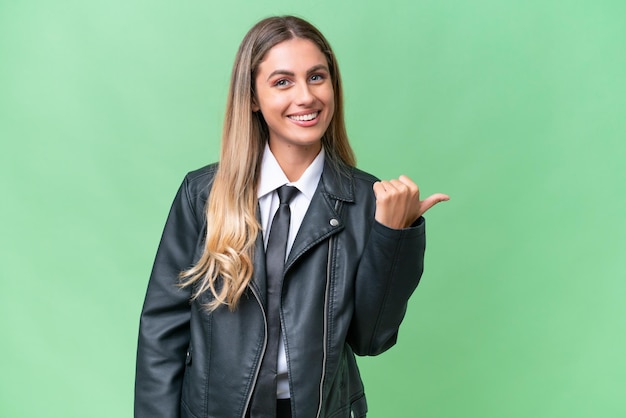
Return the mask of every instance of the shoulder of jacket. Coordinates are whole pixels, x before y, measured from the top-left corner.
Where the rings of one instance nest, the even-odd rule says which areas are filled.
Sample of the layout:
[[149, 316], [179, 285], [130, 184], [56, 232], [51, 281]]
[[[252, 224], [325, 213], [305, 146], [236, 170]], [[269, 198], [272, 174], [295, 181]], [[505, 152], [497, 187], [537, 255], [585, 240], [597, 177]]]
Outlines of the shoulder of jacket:
[[186, 176], [187, 181], [191, 183], [207, 183], [211, 181], [214, 176], [216, 172], [218, 167], [218, 163], [216, 162], [207, 165], [198, 169], [188, 172]]
[[352, 170], [352, 174], [356, 184], [365, 185], [371, 187], [371, 185], [380, 180], [376, 176], [361, 170], [353, 166]]
[[205, 191], [212, 182], [215, 176], [216, 170], [217, 172], [218, 163], [213, 163], [189, 172], [185, 177], [185, 182], [188, 188], [191, 193]]

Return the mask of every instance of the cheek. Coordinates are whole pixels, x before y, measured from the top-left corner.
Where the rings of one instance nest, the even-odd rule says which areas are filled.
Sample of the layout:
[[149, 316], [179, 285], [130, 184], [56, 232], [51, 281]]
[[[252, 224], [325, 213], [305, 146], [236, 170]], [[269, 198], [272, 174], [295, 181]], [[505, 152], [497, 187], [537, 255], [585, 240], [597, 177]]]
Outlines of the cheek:
[[262, 111], [264, 108], [268, 112], [281, 112], [288, 108], [290, 102], [286, 96], [286, 95], [277, 94], [273, 94], [270, 92], [265, 95], [260, 103]]
[[329, 112], [331, 119], [334, 114], [335, 109], [335, 105], [334, 94], [332, 90], [331, 90], [329, 95], [327, 101], [326, 101]]
[[319, 100], [324, 103], [325, 107], [332, 112], [335, 109], [334, 91], [331, 84], [329, 83], [322, 86], [317, 90], [316, 95]]

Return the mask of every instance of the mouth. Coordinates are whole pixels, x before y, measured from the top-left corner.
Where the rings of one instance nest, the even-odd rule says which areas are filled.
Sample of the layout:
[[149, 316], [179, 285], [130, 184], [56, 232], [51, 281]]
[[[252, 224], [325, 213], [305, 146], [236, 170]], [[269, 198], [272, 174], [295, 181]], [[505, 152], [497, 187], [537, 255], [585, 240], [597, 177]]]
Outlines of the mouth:
[[317, 118], [319, 114], [319, 111], [315, 111], [307, 114], [297, 115], [292, 115], [288, 116], [289, 119], [300, 122], [306, 122], [311, 121]]

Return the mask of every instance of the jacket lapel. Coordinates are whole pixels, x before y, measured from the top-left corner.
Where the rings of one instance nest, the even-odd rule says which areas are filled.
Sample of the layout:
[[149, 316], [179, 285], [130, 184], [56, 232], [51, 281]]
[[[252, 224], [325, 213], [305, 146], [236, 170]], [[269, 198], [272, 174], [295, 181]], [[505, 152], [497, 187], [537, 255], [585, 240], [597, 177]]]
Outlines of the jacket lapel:
[[285, 272], [309, 249], [321, 241], [342, 230], [344, 226], [338, 207], [338, 202], [353, 202], [354, 198], [353, 187], [353, 178], [349, 166], [342, 169], [336, 169], [331, 161], [327, 157], [320, 181], [296, 237], [287, 259], [285, 267]]

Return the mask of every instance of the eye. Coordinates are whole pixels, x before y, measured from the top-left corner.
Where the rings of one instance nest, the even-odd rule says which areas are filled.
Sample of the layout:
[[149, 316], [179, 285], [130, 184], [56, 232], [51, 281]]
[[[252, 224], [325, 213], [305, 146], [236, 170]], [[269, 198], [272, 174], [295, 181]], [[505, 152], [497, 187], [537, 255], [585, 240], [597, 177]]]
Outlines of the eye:
[[285, 79], [279, 79], [273, 83], [274, 86], [279, 87], [285, 87], [289, 85], [289, 80]]
[[324, 80], [326, 78], [325, 75], [321, 74], [313, 74], [312, 76], [311, 74], [310, 80], [313, 82], [320, 82]]

